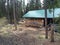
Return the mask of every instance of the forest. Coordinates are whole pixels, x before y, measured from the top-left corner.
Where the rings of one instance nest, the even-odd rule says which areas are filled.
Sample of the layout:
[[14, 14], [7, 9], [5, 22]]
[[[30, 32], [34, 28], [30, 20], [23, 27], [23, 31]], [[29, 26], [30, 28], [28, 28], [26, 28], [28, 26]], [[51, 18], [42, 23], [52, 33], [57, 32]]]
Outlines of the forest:
[[[0, 0], [0, 45], [60, 45], [60, 0]], [[26, 17], [22, 17], [25, 15], [28, 15]], [[49, 16], [51, 13], [51, 17]], [[57, 15], [59, 16], [54, 16]], [[39, 16], [40, 15], [42, 16]], [[52, 42], [54, 43], [51, 43]]]

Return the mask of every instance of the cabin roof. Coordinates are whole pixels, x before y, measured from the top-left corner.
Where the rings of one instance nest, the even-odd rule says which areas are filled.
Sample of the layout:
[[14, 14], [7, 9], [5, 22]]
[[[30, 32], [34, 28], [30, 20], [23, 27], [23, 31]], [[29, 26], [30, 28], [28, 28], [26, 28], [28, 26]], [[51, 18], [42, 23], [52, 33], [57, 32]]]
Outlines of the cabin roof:
[[[45, 18], [45, 11], [43, 10], [32, 10], [34, 11], [29, 11], [22, 17], [27, 18]], [[54, 17], [59, 17], [60, 12], [60, 8], [56, 8], [55, 10]], [[53, 18], [53, 12], [51, 12], [50, 14], [49, 9], [47, 9], [47, 18]]]

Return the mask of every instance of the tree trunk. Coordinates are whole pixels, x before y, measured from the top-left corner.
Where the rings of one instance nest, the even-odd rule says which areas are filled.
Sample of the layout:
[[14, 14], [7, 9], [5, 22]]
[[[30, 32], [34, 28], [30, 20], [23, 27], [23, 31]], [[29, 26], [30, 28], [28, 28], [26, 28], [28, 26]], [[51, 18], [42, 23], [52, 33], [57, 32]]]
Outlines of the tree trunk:
[[47, 23], [47, 9], [45, 9], [45, 28], [46, 34], [45, 38], [47, 39], [48, 38], [48, 34]]
[[47, 0], [45, 0], [45, 26], [46, 34], [45, 38], [48, 39], [48, 33], [47, 22]]
[[53, 25], [54, 23], [54, 7], [53, 9]]
[[54, 25], [55, 24], [51, 25], [51, 42], [54, 42]]
[[13, 0], [13, 10], [14, 20], [15, 30], [17, 30], [17, 24], [16, 20], [15, 9], [15, 0]]
[[10, 19], [9, 12], [9, 0], [7, 0], [7, 13], [8, 17], [7, 15], [8, 21], [8, 23], [10, 23]]
[[54, 42], [54, 6], [53, 8], [53, 26], [51, 26], [51, 42]]

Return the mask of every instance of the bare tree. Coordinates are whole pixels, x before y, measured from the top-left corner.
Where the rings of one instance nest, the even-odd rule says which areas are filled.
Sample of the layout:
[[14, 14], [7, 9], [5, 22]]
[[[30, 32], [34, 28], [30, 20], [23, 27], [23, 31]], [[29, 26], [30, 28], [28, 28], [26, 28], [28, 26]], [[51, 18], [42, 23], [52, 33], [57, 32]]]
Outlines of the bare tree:
[[48, 34], [47, 23], [47, 0], [44, 0], [44, 4], [45, 14], [45, 26], [46, 34], [45, 38], [48, 39]]
[[17, 24], [16, 20], [15, 9], [15, 0], [13, 0], [13, 10], [14, 20], [15, 30], [17, 30]]

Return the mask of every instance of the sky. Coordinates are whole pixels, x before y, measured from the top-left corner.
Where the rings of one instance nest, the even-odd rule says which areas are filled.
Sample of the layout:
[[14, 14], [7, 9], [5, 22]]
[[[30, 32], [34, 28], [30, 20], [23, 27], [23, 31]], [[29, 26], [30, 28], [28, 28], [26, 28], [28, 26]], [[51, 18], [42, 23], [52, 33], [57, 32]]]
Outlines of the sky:
[[[25, 0], [25, 5], [27, 5], [28, 0]], [[41, 1], [42, 4], [43, 2], [43, 0], [39, 0]]]
[[41, 1], [42, 4], [43, 2], [43, 0], [39, 0]]
[[[29, 0], [25, 0], [25, 5], [27, 5], [28, 1]], [[42, 4], [43, 2], [43, 0], [39, 0], [41, 1]], [[7, 3], [4, 4], [7, 5]], [[8, 0], [6, 0], [6, 1], [7, 1]]]
[[25, 0], [25, 5], [27, 5], [27, 0]]

